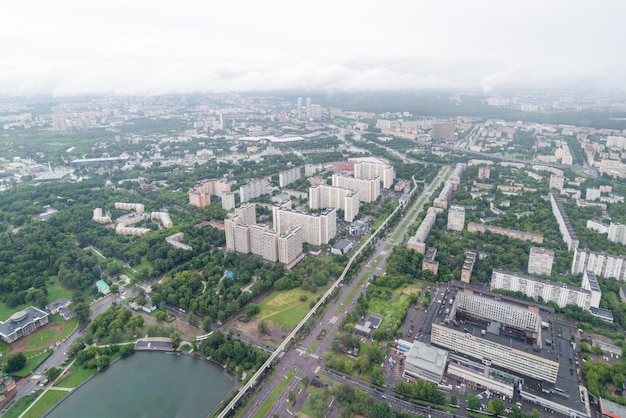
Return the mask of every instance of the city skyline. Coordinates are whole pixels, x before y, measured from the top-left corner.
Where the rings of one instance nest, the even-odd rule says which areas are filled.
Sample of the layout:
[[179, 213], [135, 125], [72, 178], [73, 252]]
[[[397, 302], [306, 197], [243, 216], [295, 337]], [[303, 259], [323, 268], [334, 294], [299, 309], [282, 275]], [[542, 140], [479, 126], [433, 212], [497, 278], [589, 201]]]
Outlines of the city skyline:
[[116, 1], [86, 4], [72, 0], [51, 3], [36, 0], [8, 4], [5, 9], [6, 22], [0, 30], [3, 41], [0, 47], [0, 92], [6, 96], [41, 94], [64, 96], [86, 94], [151, 95], [169, 93], [297, 90], [311, 91], [410, 90], [437, 88], [476, 88], [487, 92], [503, 87], [575, 87], [626, 91], [626, 54], [619, 44], [626, 34], [621, 22], [626, 15], [626, 3], [608, 0], [592, 3], [579, 1], [521, 2], [474, 1], [422, 2], [393, 1], [389, 3], [320, 1], [305, 8], [300, 4], [282, 1], [206, 4], [185, 0], [176, 3], [139, 1], [128, 4]]

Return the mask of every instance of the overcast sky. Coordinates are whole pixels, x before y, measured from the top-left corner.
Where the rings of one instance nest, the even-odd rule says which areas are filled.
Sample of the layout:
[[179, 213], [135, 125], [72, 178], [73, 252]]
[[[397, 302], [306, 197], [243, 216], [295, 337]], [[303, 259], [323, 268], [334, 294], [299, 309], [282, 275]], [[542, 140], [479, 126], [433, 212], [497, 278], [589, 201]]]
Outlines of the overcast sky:
[[504, 86], [574, 86], [626, 90], [626, 0], [407, 0], [403, 1], [335, 0], [273, 0], [171, 1], [149, 0], [21, 0], [2, 3], [0, 33], [0, 95], [53, 94], [58, 96], [84, 94], [143, 94], [277, 90], [378, 90], [470, 87], [489, 90]]

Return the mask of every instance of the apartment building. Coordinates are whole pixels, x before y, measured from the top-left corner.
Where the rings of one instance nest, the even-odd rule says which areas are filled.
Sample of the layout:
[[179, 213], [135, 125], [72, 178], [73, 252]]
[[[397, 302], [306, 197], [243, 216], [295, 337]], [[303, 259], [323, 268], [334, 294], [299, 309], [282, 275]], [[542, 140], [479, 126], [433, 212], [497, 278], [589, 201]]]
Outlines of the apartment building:
[[188, 192], [189, 202], [192, 205], [199, 207], [205, 207], [211, 204], [211, 196], [215, 196], [222, 197], [223, 194], [231, 191], [231, 185], [227, 180], [221, 179], [211, 179], [209, 180], [204, 180], [199, 182]]
[[268, 182], [264, 179], [259, 180], [255, 180], [245, 185], [241, 186], [239, 190], [240, 194], [240, 199], [242, 203], [250, 200], [264, 195], [268, 193]]
[[568, 250], [572, 251], [578, 248], [579, 240], [571, 222], [562, 204], [562, 200], [551, 193], [549, 195], [551, 203], [553, 215], [555, 216], [564, 242], [568, 245]]
[[281, 234], [277, 234], [276, 238], [278, 259], [279, 262], [283, 263], [289, 267], [302, 256], [302, 229], [298, 226], [292, 226], [285, 232]]
[[380, 193], [380, 183], [378, 175], [368, 179], [363, 179], [333, 174], [332, 179], [332, 185], [334, 186], [352, 190], [358, 193], [358, 197], [361, 202], [371, 203], [379, 197]]
[[318, 214], [311, 214], [286, 208], [284, 205], [278, 205], [273, 207], [273, 223], [274, 227], [278, 233], [286, 233], [291, 227], [296, 226], [300, 227], [302, 232], [302, 241], [310, 244], [316, 246], [327, 244], [336, 234], [336, 210], [333, 208], [329, 208]]
[[456, 205], [452, 205], [448, 210], [448, 214], [447, 229], [454, 231], [462, 231], [464, 227], [465, 215], [465, 208], [461, 206]]
[[438, 249], [431, 246], [425, 255], [423, 259], [422, 270], [430, 270], [434, 275], [438, 275], [438, 270], [439, 262], [435, 260], [436, 254]]
[[301, 167], [296, 167], [289, 170], [279, 172], [279, 185], [281, 188], [286, 186], [291, 183], [292, 183], [301, 178]]
[[491, 232], [495, 234], [504, 235], [513, 238], [527, 241], [531, 241], [540, 244], [544, 242], [544, 237], [540, 234], [536, 234], [524, 231], [516, 230], [500, 227], [483, 224], [473, 223], [475, 222], [469, 222], [467, 228], [468, 232], [478, 232], [483, 233], [487, 231]]
[[344, 211], [344, 220], [348, 222], [352, 222], [360, 210], [360, 203], [358, 193], [349, 189], [327, 185], [317, 185], [309, 188], [309, 207], [312, 209], [319, 209], [332, 207], [336, 209], [340, 209]]
[[589, 311], [591, 299], [591, 292], [585, 289], [570, 286], [564, 283], [550, 281], [515, 273], [494, 269], [492, 273], [491, 284], [491, 289], [503, 289], [522, 293], [537, 300], [541, 297], [545, 302], [552, 301], [562, 308], [568, 305], [573, 305]]
[[354, 158], [349, 160], [355, 163], [354, 168], [354, 177], [361, 179], [369, 179], [378, 176], [382, 184], [383, 188], [388, 189], [392, 187], [396, 175], [394, 167], [380, 160], [373, 158]]
[[530, 251], [527, 271], [530, 274], [534, 274], [545, 275], [550, 276], [553, 263], [554, 259], [554, 251], [543, 248], [533, 246]]
[[471, 274], [474, 266], [477, 259], [477, 253], [472, 251], [468, 251], [462, 267], [460, 280], [464, 283], [470, 283], [471, 278]]
[[586, 249], [581, 249], [577, 248], [574, 253], [571, 272], [575, 275], [582, 273], [588, 270], [592, 272], [597, 276], [615, 279], [621, 281], [626, 281], [626, 259], [624, 256], [608, 254], [603, 252], [597, 252]]
[[410, 237], [407, 243], [407, 248], [412, 249], [422, 254], [426, 253], [425, 252], [425, 242], [428, 237], [431, 230], [435, 223], [437, 214], [443, 212], [443, 209], [436, 207], [430, 207], [427, 211], [427, 213], [422, 222], [418, 228], [414, 236]]

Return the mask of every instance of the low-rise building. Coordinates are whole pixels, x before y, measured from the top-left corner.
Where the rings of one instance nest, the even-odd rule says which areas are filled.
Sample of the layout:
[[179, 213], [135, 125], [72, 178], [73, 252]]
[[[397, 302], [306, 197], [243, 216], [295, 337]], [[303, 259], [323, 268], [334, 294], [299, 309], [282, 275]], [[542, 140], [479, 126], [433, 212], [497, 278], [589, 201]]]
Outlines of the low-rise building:
[[33, 306], [29, 306], [23, 310], [12, 314], [8, 320], [4, 322], [0, 321], [0, 338], [7, 343], [11, 343], [22, 337], [32, 333], [49, 322], [49, 314]]

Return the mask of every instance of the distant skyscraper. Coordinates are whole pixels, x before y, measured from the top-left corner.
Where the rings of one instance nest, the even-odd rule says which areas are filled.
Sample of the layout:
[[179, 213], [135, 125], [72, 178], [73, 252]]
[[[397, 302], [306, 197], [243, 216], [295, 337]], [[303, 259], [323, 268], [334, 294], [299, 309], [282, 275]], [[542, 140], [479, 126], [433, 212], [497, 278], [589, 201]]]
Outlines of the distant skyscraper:
[[311, 98], [306, 98], [306, 115], [307, 119], [311, 119]]
[[298, 97], [297, 102], [297, 117], [298, 119], [302, 119], [302, 108], [303, 104], [302, 99], [301, 97]]

